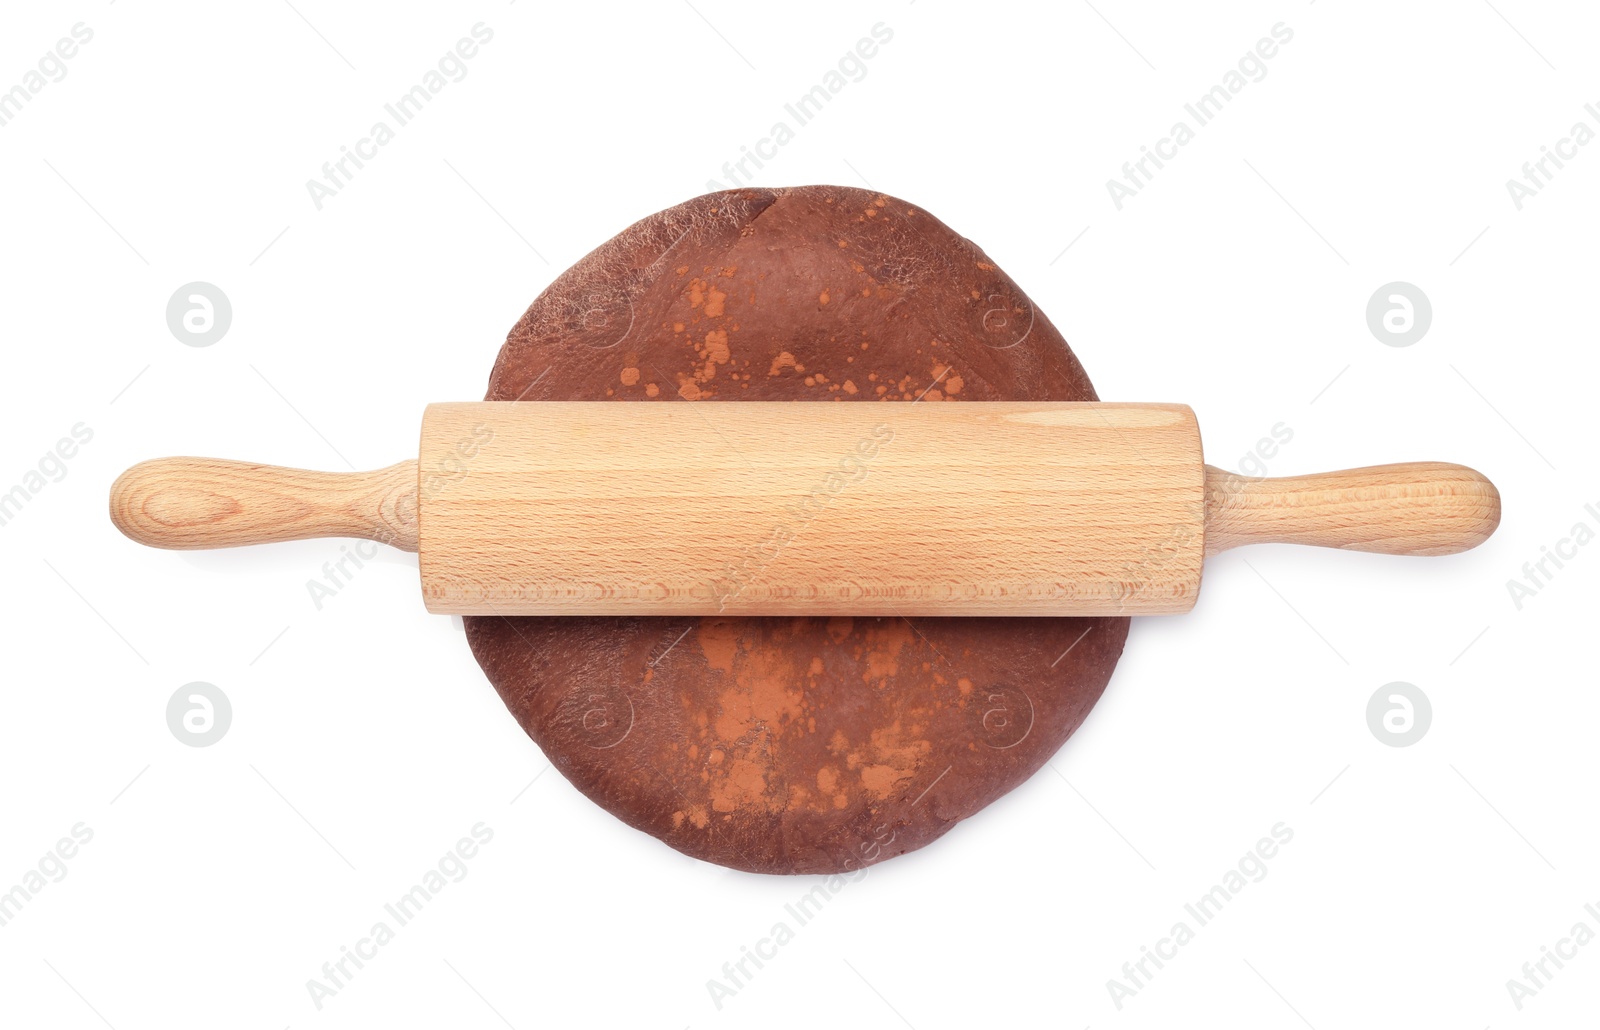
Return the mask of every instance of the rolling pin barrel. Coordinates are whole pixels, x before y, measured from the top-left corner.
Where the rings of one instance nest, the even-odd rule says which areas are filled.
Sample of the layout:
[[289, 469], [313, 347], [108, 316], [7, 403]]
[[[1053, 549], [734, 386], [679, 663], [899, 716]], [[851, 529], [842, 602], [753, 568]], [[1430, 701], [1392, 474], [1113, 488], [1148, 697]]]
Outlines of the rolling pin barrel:
[[1198, 429], [1191, 409], [1178, 405], [1021, 403], [941, 404], [785, 403], [615, 405], [539, 402], [523, 404], [437, 404], [425, 413], [420, 458], [420, 560], [425, 602], [431, 611], [449, 613], [823, 615], [1024, 615], [1187, 611], [1195, 601], [1203, 558], [1204, 478]]

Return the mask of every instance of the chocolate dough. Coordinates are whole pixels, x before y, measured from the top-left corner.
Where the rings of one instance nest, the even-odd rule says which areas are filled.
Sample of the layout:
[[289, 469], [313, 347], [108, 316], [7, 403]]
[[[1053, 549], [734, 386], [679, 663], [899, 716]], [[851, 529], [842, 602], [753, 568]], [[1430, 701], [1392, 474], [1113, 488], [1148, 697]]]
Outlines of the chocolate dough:
[[[1080, 724], [1106, 685], [1126, 639], [1126, 618], [470, 618], [466, 633], [478, 661], [522, 726], [569, 782], [617, 817], [692, 856], [742, 870], [772, 873], [839, 873], [922, 847], [1034, 774]], [[682, 404], [756, 400], [828, 400], [847, 403], [968, 403], [999, 400], [1094, 400], [1090, 381], [1058, 332], [983, 252], [926, 212], [894, 197], [847, 188], [815, 187], [711, 193], [639, 221], [554, 280], [512, 330], [491, 375], [486, 400], [606, 400]], [[924, 560], [935, 573], [942, 556], [933, 548]]]

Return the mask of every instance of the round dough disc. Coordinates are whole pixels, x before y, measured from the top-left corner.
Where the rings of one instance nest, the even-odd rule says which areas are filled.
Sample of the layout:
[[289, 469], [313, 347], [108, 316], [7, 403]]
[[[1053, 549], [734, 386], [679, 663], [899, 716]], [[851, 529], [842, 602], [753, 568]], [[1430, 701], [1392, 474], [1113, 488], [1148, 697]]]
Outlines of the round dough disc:
[[[466, 619], [470, 647], [512, 713], [572, 785], [619, 818], [689, 855], [737, 869], [770, 873], [843, 873], [926, 845], [1035, 773], [1079, 725], [1103, 690], [1125, 643], [1127, 618], [471, 618]], [[893, 197], [849, 188], [816, 187], [712, 193], [648, 217], [601, 246], [551, 283], [511, 331], [491, 376], [486, 400], [606, 400], [681, 404], [771, 400], [821, 400], [845, 403], [966, 403], [999, 400], [1095, 400], [1089, 380], [1055, 327], [984, 253], [925, 211]]]

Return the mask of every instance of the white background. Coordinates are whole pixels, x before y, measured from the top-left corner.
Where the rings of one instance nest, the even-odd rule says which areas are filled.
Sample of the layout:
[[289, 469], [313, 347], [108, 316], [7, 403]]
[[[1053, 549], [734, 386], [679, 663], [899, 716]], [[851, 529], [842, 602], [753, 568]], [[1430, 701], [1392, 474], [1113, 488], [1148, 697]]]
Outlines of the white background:
[[[0, 90], [16, 84], [79, 21], [95, 36], [0, 133], [0, 490], [10, 490], [79, 421], [95, 437], [0, 533], [5, 605], [0, 890], [18, 881], [77, 822], [95, 836], [0, 934], [0, 1023], [17, 1026], [905, 1026], [1573, 1026], [1600, 1003], [1600, 943], [1584, 948], [1518, 1011], [1505, 983], [1600, 905], [1594, 633], [1600, 546], [1587, 546], [1518, 610], [1505, 584], [1600, 508], [1593, 443], [1598, 145], [1587, 146], [1519, 211], [1504, 185], [1600, 102], [1592, 5], [1519, 0], [1418, 3], [1042, 4], [586, 4], [83, 3], [7, 5], [0, 28]], [[338, 540], [180, 556], [124, 541], [104, 515], [108, 483], [131, 462], [200, 452], [315, 468], [378, 467], [409, 456], [425, 402], [479, 398], [503, 334], [554, 275], [631, 221], [702, 192], [880, 21], [894, 38], [756, 177], [761, 185], [866, 184], [925, 207], [985, 248], [1062, 328], [1105, 399], [1189, 402], [1198, 412], [1211, 462], [1231, 468], [1280, 421], [1294, 437], [1267, 465], [1278, 475], [1409, 459], [1457, 460], [1490, 474], [1506, 498], [1501, 530], [1476, 552], [1431, 560], [1269, 547], [1217, 557], [1192, 615], [1137, 621], [1107, 695], [1047, 770], [931, 847], [877, 867], [843, 891], [719, 1011], [706, 986], [814, 883], [737, 873], [687, 859], [593, 807], [555, 773], [506, 712], [450, 620], [423, 612], [413, 558], [391, 553], [317, 611], [304, 584], [340, 553]], [[450, 887], [319, 1012], [305, 987], [478, 821], [495, 835]], [[455, 82], [319, 212], [305, 187], [480, 20], [495, 34]], [[1120, 212], [1104, 186], [1281, 21], [1293, 41]], [[1106, 987], [1279, 821], [1295, 834], [1255, 882], [1119, 1010]], [[172, 292], [194, 279], [217, 283], [233, 302], [232, 329], [208, 348], [181, 345], [163, 315]], [[1386, 347], [1366, 327], [1367, 298], [1395, 279], [1417, 284], [1433, 302], [1432, 328], [1412, 347]], [[205, 749], [180, 744], [165, 722], [168, 697], [196, 679], [219, 685], [234, 707], [228, 735]], [[1414, 746], [1388, 747], [1367, 728], [1367, 699], [1398, 679], [1431, 698], [1433, 725]]]

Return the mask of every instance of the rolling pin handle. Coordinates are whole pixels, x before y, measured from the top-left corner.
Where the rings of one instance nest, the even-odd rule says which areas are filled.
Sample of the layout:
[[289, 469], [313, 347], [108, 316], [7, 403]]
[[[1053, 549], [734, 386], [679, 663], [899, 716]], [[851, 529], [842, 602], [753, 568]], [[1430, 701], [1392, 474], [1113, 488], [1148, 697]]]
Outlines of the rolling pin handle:
[[150, 546], [168, 549], [201, 549], [324, 537], [356, 537], [369, 539], [411, 552], [418, 551], [418, 467], [413, 459], [377, 471], [357, 473], [317, 472], [217, 459], [178, 457], [145, 461], [126, 470], [113, 484], [110, 494], [111, 521], [129, 538]]
[[1487, 540], [1500, 522], [1500, 495], [1490, 480], [1471, 468], [1443, 462], [1415, 462], [1282, 478], [1256, 479], [1205, 466], [1205, 551], [1207, 555], [1249, 543], [1285, 542], [1400, 555], [1442, 555], [1465, 551]]

